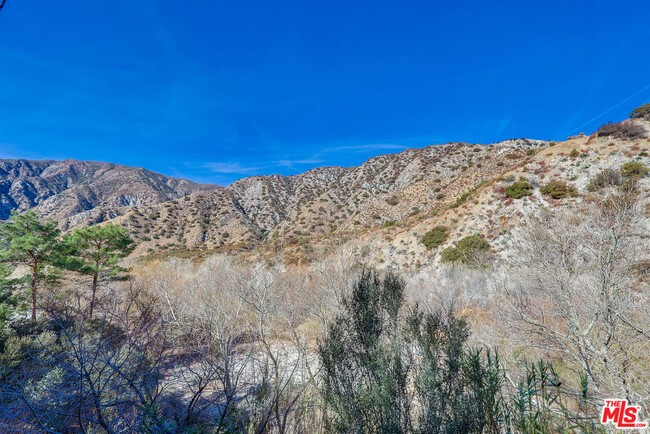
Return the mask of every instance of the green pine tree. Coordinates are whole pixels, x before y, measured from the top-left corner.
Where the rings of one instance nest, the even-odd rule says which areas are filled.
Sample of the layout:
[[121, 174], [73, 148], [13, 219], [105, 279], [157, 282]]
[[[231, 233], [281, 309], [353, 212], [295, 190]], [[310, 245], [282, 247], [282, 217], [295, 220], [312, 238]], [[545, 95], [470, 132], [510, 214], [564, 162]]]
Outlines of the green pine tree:
[[3, 338], [2, 333], [7, 322], [15, 313], [19, 306], [19, 301], [14, 293], [16, 293], [15, 288], [18, 283], [19, 279], [14, 279], [10, 277], [11, 273], [11, 269], [5, 264], [0, 264], [0, 342]]
[[125, 228], [117, 225], [109, 224], [100, 226], [96, 225], [76, 230], [64, 238], [66, 249], [65, 267], [85, 275], [92, 276], [91, 293], [91, 300], [89, 310], [89, 318], [92, 318], [98, 285], [101, 280], [109, 278], [124, 278], [126, 269], [118, 265], [119, 259], [124, 257], [131, 253], [134, 247], [134, 242], [128, 235]]
[[43, 224], [31, 210], [23, 214], [13, 213], [8, 221], [0, 226], [0, 262], [15, 265], [25, 265], [30, 267], [32, 273], [31, 282], [31, 317], [32, 321], [36, 320], [37, 285], [39, 276], [39, 269], [53, 258], [61, 245], [58, 241], [59, 231], [54, 223], [50, 220]]

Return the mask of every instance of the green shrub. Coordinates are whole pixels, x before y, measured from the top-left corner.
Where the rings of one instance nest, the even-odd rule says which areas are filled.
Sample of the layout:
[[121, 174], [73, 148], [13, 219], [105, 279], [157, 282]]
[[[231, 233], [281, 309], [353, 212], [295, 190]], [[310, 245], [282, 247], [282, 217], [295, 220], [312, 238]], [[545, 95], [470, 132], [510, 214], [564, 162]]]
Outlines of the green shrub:
[[474, 235], [468, 236], [460, 240], [455, 247], [449, 247], [443, 250], [441, 254], [441, 261], [445, 263], [456, 263], [471, 264], [481, 254], [489, 251], [490, 247], [489, 243], [483, 239], [478, 233]]
[[645, 119], [650, 120], [650, 103], [648, 103], [634, 109], [630, 114], [629, 117], [632, 118]]
[[388, 220], [384, 222], [383, 227], [392, 227], [396, 225], [396, 220]]
[[509, 186], [505, 188], [505, 195], [510, 198], [519, 199], [523, 197], [532, 195], [533, 190], [533, 186], [529, 183], [525, 181], [521, 181], [519, 182], [515, 182]]
[[447, 237], [449, 231], [448, 227], [440, 225], [435, 227], [427, 232], [426, 232], [421, 241], [425, 246], [429, 250], [439, 247], [443, 243]]
[[411, 433], [469, 433], [500, 432], [502, 373], [497, 356], [466, 347], [469, 333], [467, 322], [452, 311], [431, 313], [422, 311], [416, 306], [407, 310], [404, 291], [405, 282], [393, 274], [387, 274], [383, 279], [374, 271], [364, 271], [354, 285], [351, 295], [344, 299], [342, 312], [329, 324], [325, 337], [319, 345], [318, 353], [322, 368], [322, 395], [328, 407], [330, 431], [344, 433]]
[[540, 190], [544, 195], [549, 196], [554, 199], [562, 199], [566, 197], [575, 197], [579, 196], [577, 189], [573, 186], [569, 185], [565, 182], [561, 181], [552, 181], [540, 188]]
[[648, 175], [649, 171], [648, 167], [641, 163], [636, 161], [631, 161], [621, 166], [621, 175], [625, 178], [637, 179], [644, 177]]

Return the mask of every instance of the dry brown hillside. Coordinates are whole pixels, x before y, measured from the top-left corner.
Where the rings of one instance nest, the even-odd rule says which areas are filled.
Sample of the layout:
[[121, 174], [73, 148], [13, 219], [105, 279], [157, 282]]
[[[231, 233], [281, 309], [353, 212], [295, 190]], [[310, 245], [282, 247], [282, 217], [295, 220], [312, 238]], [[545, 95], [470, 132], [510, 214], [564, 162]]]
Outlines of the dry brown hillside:
[[[343, 245], [356, 256], [376, 265], [409, 268], [436, 263], [442, 250], [466, 235], [478, 233], [489, 242], [493, 251], [498, 252], [510, 244], [513, 229], [525, 224], [526, 218], [539, 212], [541, 208], [567, 207], [589, 196], [588, 184], [603, 169], [617, 169], [627, 162], [638, 161], [648, 165], [650, 123], [642, 120], [629, 120], [602, 129], [590, 136], [579, 135], [562, 142], [550, 142], [520, 139], [487, 145], [460, 143], [436, 145], [375, 157], [355, 168], [324, 167], [293, 176], [256, 176], [243, 179], [223, 189], [196, 193], [164, 203], [137, 207], [113, 221], [129, 228], [139, 243], [136, 255], [177, 254], [194, 256], [216, 251], [240, 252], [288, 263], [304, 263], [328, 254]], [[560, 181], [576, 188], [577, 196], [558, 199], [543, 195], [539, 188], [551, 181]], [[436, 225], [445, 225], [451, 230], [444, 244], [429, 251], [421, 242], [423, 235]], [[505, 188], [524, 178], [533, 188], [531, 196], [515, 199], [505, 196]], [[647, 196], [648, 182], [645, 178], [639, 184]]]
[[[378, 265], [392, 265], [398, 269], [437, 263], [443, 250], [467, 235], [479, 234], [490, 243], [492, 251], [506, 253], [518, 230], [526, 230], [531, 218], [539, 215], [542, 209], [572, 208], [580, 202], [594, 199], [594, 179], [605, 170], [617, 171], [627, 163], [638, 162], [650, 168], [650, 139], [643, 137], [627, 138], [595, 133], [590, 136], [579, 135], [562, 142], [550, 142], [517, 165], [493, 176], [488, 182], [473, 191], [460, 206], [442, 206], [436, 212], [401, 220], [393, 226], [363, 233], [350, 243], [356, 255]], [[427, 250], [421, 241], [424, 234], [437, 225], [444, 225], [450, 229], [448, 239], [437, 248]], [[575, 193], [562, 198], [554, 198], [542, 193], [542, 186], [559, 181], [575, 188]], [[506, 196], [506, 188], [523, 179], [532, 186], [532, 195], [517, 199]], [[650, 218], [650, 178], [646, 177], [638, 180], [641, 201], [646, 208], [646, 216]], [[650, 122], [635, 121], [634, 125], [640, 125], [650, 132]]]
[[114, 222], [127, 226], [141, 243], [136, 253], [151, 253], [163, 250], [192, 251], [232, 250], [247, 251], [255, 250], [267, 255], [283, 250], [290, 261], [309, 260], [318, 247], [333, 244], [395, 222], [433, 212], [456, 200], [464, 193], [523, 162], [547, 143], [542, 141], [520, 139], [488, 145], [453, 143], [406, 150], [400, 153], [375, 157], [357, 167], [347, 168], [333, 167], [317, 168], [296, 176], [256, 176], [241, 180], [221, 190], [195, 193], [184, 198], [156, 205], [137, 207]]

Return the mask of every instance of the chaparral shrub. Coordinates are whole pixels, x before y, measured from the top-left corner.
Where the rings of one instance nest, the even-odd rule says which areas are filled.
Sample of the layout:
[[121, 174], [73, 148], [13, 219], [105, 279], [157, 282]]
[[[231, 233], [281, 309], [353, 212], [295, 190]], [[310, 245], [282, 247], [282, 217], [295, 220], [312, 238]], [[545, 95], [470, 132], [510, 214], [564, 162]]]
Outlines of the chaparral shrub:
[[532, 195], [533, 187], [531, 184], [525, 181], [521, 181], [519, 182], [515, 182], [507, 187], [505, 189], [505, 195], [510, 198], [519, 199], [523, 197]]
[[430, 250], [439, 246], [444, 242], [447, 236], [449, 231], [448, 227], [440, 225], [435, 227], [427, 232], [425, 234], [422, 239], [422, 242], [428, 250]]
[[455, 247], [449, 247], [443, 250], [441, 254], [441, 261], [445, 263], [457, 263], [470, 264], [478, 259], [481, 254], [489, 251], [490, 247], [489, 243], [482, 238], [478, 233], [474, 235], [468, 236], [460, 240]]
[[650, 103], [647, 103], [633, 110], [630, 114], [630, 118], [645, 119], [650, 120]]
[[644, 177], [648, 175], [649, 171], [648, 167], [641, 163], [636, 161], [631, 161], [621, 166], [621, 175], [626, 178], [630, 178], [635, 179]]
[[613, 123], [609, 123], [602, 126], [598, 129], [597, 134], [600, 137], [608, 137], [632, 140], [646, 138], [647, 136], [647, 131], [643, 126], [629, 121], [623, 121], [625, 122]]
[[562, 199], [568, 197], [575, 197], [580, 196], [576, 188], [562, 181], [552, 181], [547, 184], [541, 187], [540, 190], [543, 194], [550, 197], [554, 199]]

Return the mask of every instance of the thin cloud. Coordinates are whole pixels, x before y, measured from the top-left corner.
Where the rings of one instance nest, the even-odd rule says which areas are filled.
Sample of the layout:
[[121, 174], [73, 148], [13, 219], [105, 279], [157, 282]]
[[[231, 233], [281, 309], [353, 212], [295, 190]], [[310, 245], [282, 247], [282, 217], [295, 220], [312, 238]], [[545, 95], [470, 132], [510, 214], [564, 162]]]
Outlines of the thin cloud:
[[237, 161], [221, 162], [207, 162], [198, 167], [209, 170], [211, 173], [227, 175], [230, 174], [250, 176], [252, 175], [267, 174], [272, 170], [277, 168], [290, 169], [297, 169], [296, 166], [306, 165], [311, 166], [327, 164], [332, 159], [323, 154], [330, 154], [340, 152], [354, 152], [358, 153], [388, 150], [403, 150], [408, 149], [408, 146], [392, 143], [373, 143], [369, 144], [336, 146], [325, 148], [321, 150], [313, 156], [301, 159], [281, 159], [265, 162], [256, 162], [248, 164], [244, 164]]
[[21, 149], [13, 143], [0, 143], [0, 159], [21, 159], [44, 160], [62, 160], [66, 158], [66, 157], [58, 155], [46, 155], [39, 153], [35, 152], [25, 151]]
[[273, 166], [292, 167], [293, 165], [310, 164], [320, 164], [326, 161], [322, 159], [309, 158], [311, 159], [293, 160], [278, 160], [274, 162]]
[[368, 144], [364, 145], [358, 145], [342, 146], [327, 148], [320, 152], [333, 152], [349, 150], [364, 151], [368, 151], [386, 149], [407, 149], [407, 146], [394, 144]]
[[215, 173], [242, 174], [250, 174], [260, 170], [264, 168], [259, 166], [244, 166], [237, 162], [209, 162], [202, 165], [201, 167], [209, 170]]
[[200, 166], [214, 173], [229, 174], [243, 174], [247, 175], [259, 173], [261, 171], [279, 167], [291, 168], [295, 165], [304, 165], [321, 164], [326, 160], [311, 158], [306, 159], [294, 160], [277, 160], [264, 164], [260, 163], [251, 165], [244, 165], [237, 161], [225, 162], [209, 162]]

